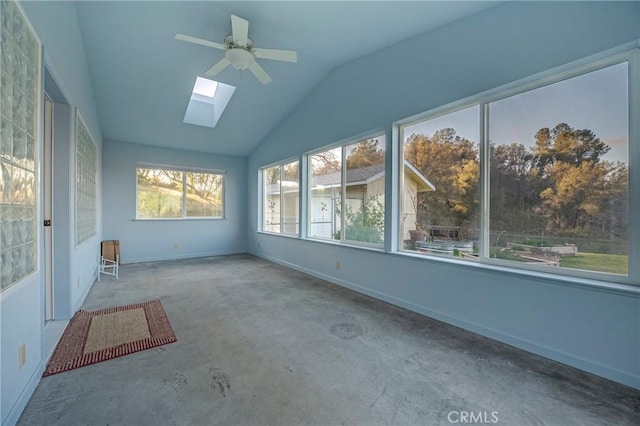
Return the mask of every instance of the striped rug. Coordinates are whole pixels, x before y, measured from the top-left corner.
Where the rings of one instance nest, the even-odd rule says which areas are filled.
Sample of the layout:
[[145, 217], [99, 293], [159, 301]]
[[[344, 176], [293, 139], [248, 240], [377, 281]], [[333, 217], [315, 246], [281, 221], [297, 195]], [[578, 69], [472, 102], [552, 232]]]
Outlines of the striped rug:
[[177, 340], [160, 301], [155, 300], [147, 302], [93, 311], [79, 310], [71, 320], [60, 340], [48, 364], [43, 376], [47, 376], [166, 344], [176, 342]]

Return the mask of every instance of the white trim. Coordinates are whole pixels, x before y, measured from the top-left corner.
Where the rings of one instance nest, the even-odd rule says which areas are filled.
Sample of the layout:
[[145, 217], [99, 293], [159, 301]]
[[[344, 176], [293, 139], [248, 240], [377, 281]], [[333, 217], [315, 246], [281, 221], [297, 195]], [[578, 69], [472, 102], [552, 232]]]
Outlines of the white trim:
[[199, 258], [208, 257], [229, 255], [242, 254], [247, 253], [244, 251], [225, 250], [221, 251], [212, 251], [189, 253], [182, 254], [178, 255], [162, 256], [153, 256], [147, 257], [129, 258], [126, 262], [122, 259], [121, 264], [130, 264], [152, 262], [177, 260]]
[[[258, 211], [257, 232], [263, 232], [278, 235], [299, 236], [301, 229], [301, 214], [300, 205], [298, 205], [298, 233], [284, 232], [283, 220], [284, 212], [284, 194], [288, 194], [298, 193], [298, 202], [302, 198], [301, 193], [301, 168], [302, 162], [300, 157], [292, 157], [289, 159], [258, 168]], [[264, 185], [264, 174], [267, 169], [278, 168], [279, 176], [278, 182], [279, 192], [270, 194], [280, 196], [280, 220], [279, 222], [280, 232], [268, 231], [264, 230], [265, 212], [265, 208], [264, 204], [265, 198]], [[284, 166], [289, 165], [294, 163], [298, 163], [298, 186], [297, 190], [283, 191], [282, 188]]]
[[435, 185], [430, 181], [416, 168], [407, 160], [404, 160], [403, 163], [404, 167], [407, 168], [415, 174], [426, 186], [430, 187], [432, 191], [436, 191]]
[[[311, 151], [307, 151], [304, 155], [310, 156], [337, 148], [341, 148], [345, 146], [354, 144], [379, 137], [386, 137], [385, 129], [377, 129], [365, 132], [360, 134], [343, 139], [339, 141], [333, 142], [329, 144]], [[385, 150], [386, 152], [386, 145]]]
[[275, 167], [276, 166], [288, 164], [297, 161], [301, 161], [301, 157], [302, 156], [298, 155], [296, 156], [292, 156], [286, 159], [270, 163], [260, 166], [258, 166], [258, 170]]
[[[628, 198], [629, 202], [628, 245], [628, 271], [629, 279], [634, 282], [640, 284], [640, 262], [630, 260], [635, 259], [640, 259], [640, 198], [638, 194], [640, 191], [640, 77], [640, 40], [637, 47], [630, 56], [628, 62], [629, 66], [628, 70], [629, 76], [629, 120], [628, 118], [629, 128], [628, 159], [629, 163], [629, 191]], [[634, 216], [630, 212], [635, 212]]]
[[156, 163], [138, 162], [136, 164], [136, 168], [146, 168], [158, 170], [176, 171], [183, 172], [197, 172], [213, 174], [227, 175], [227, 171], [219, 169], [210, 169], [198, 167], [179, 166]]
[[[12, 406], [10, 408], [7, 416], [2, 423], [3, 426], [15, 425], [18, 421], [41, 380], [45, 370], [47, 360], [42, 359], [35, 369], [33, 373], [28, 380]], [[42, 331], [43, 336], [42, 338], [44, 341], [44, 332]]]

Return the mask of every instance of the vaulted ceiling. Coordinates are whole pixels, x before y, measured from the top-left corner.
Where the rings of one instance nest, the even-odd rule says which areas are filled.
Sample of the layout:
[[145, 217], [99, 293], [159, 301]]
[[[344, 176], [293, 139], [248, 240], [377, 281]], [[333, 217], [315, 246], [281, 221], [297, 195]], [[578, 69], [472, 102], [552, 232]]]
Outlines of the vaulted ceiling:
[[[312, 91], [335, 67], [377, 50], [495, 5], [497, 2], [474, 1], [470, 2], [432, 1], [419, 2], [377, 1], [368, 2], [260, 1], [219, 2], [215, 1], [184, 2], [138, 1], [133, 2], [87, 1], [76, 5], [104, 139], [230, 155], [246, 156]], [[181, 33], [220, 42], [231, 32], [231, 13], [249, 20], [249, 34], [257, 47], [294, 50], [298, 52], [297, 64], [264, 60], [258, 61], [274, 80], [263, 86], [250, 74], [229, 67], [216, 76], [216, 80], [236, 86], [236, 91], [217, 126], [212, 129], [183, 123], [184, 114], [196, 78], [224, 56], [223, 51], [174, 40], [175, 33]]]

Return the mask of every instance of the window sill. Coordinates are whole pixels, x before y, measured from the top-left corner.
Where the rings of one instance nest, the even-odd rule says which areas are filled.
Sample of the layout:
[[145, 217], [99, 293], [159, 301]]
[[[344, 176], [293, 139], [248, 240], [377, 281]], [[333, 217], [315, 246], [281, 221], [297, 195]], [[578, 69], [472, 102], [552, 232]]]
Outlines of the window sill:
[[424, 262], [438, 263], [459, 266], [472, 269], [498, 273], [511, 276], [516, 276], [536, 280], [544, 280], [545, 283], [551, 283], [557, 285], [578, 287], [613, 293], [640, 296], [640, 286], [629, 283], [620, 283], [594, 279], [590, 278], [585, 278], [527, 269], [522, 269], [499, 265], [467, 261], [431, 255], [419, 254], [406, 251], [395, 251], [388, 254], [405, 258], [409, 258]]

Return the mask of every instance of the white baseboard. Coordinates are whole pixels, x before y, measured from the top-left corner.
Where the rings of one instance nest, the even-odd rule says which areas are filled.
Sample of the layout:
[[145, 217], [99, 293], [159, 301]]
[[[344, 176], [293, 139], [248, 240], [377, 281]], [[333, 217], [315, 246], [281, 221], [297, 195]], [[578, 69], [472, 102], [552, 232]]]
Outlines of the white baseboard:
[[40, 381], [45, 370], [46, 361], [41, 361], [28, 381], [14, 404], [11, 408], [6, 418], [2, 423], [2, 426], [15, 426]]
[[383, 293], [325, 274], [258, 252], [253, 252], [251, 254], [335, 284], [426, 316], [461, 328], [544, 357], [588, 372], [640, 390], [640, 376], [635, 376], [626, 372], [617, 370], [605, 365], [593, 362], [580, 357], [503, 332], [453, 317], [444, 313]]
[[129, 264], [150, 262], [163, 261], [196, 258], [218, 256], [230, 255], [237, 254], [245, 254], [247, 251], [212, 251], [210, 252], [202, 252], [179, 254], [163, 256], [158, 256], [131, 258], [121, 261], [122, 264]]

